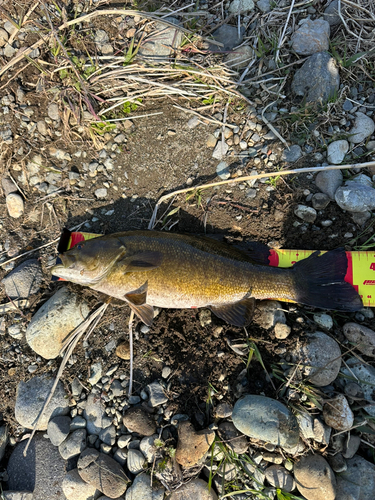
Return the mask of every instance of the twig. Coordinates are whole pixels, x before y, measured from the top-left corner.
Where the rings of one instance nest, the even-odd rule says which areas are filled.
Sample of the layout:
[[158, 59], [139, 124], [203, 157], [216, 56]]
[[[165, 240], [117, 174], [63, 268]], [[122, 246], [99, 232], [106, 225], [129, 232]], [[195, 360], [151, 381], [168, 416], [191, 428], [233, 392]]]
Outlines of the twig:
[[32, 13], [36, 8], [38, 5], [40, 0], [36, 0], [38, 1], [31, 7], [30, 8], [23, 18], [24, 19], [20, 20], [21, 24], [17, 28], [11, 35], [9, 38], [8, 43], [10, 46], [13, 42], [13, 41], [20, 30], [26, 22]]
[[276, 103], [278, 101], [276, 101], [269, 103], [262, 111], [262, 116], [261, 114], [262, 119], [264, 122], [273, 133], [285, 144], [289, 151], [289, 147], [286, 141], [279, 133], [276, 129], [269, 121], [269, 120], [265, 118], [264, 114], [266, 110], [267, 109], [272, 105]]
[[[200, 114], [193, 110], [185, 108], [182, 107], [177, 105], [174, 105], [172, 106], [183, 111], [187, 113], [189, 113], [193, 114], [197, 116], [202, 120], [210, 122], [221, 126], [224, 124], [220, 121], [215, 119], [209, 118]], [[233, 128], [233, 129], [237, 127], [235, 125], [227, 124], [226, 123], [226, 127]]]
[[131, 309], [129, 321], [129, 339], [130, 359], [130, 365], [129, 386], [129, 391], [128, 396], [130, 397], [132, 392], [133, 380], [133, 327], [134, 313], [132, 309]]
[[280, 49], [282, 45], [285, 34], [292, 12], [293, 8], [294, 8], [295, 0], [292, 0], [290, 7], [285, 24], [278, 44], [275, 56], [275, 59], [276, 65], [279, 60], [279, 55]]
[[155, 112], [157, 113], [152, 113], [143, 115], [131, 116], [122, 118], [105, 120], [107, 123], [110, 122], [114, 122], [130, 120], [148, 117], [158, 115], [163, 114], [163, 112]]
[[304, 168], [259, 174], [234, 178], [228, 180], [205, 184], [199, 186], [191, 187], [171, 192], [161, 197], [156, 204], [149, 224], [147, 229], [153, 229], [159, 205], [172, 197], [181, 194], [191, 191], [201, 190], [217, 186], [257, 179], [262, 178], [266, 178], [278, 176], [293, 175], [303, 173], [336, 170], [359, 168], [366, 168], [371, 166], [375, 166], [375, 161], [360, 164], [334, 165], [318, 167]]

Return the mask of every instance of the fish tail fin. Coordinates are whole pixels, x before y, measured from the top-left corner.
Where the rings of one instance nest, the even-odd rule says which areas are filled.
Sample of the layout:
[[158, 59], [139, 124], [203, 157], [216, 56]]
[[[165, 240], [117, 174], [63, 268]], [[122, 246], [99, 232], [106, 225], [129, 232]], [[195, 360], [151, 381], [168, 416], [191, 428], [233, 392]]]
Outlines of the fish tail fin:
[[296, 297], [297, 302], [319, 308], [351, 312], [360, 310], [363, 306], [362, 300], [355, 288], [349, 283], [345, 282], [344, 279], [347, 272], [348, 262], [346, 254], [344, 249], [340, 248], [328, 252], [319, 257], [319, 251], [315, 252], [307, 258], [296, 263], [293, 267], [294, 278]]

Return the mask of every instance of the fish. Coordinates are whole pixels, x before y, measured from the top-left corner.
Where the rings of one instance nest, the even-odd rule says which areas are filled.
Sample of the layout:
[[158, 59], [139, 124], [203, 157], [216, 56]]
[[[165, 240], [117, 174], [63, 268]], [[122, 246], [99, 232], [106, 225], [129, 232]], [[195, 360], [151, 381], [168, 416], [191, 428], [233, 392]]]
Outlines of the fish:
[[253, 316], [257, 299], [279, 298], [323, 309], [352, 312], [360, 310], [363, 306], [360, 296], [352, 285], [344, 281], [348, 265], [346, 254], [343, 248], [326, 252], [321, 257], [319, 251], [315, 252], [306, 259], [297, 262], [290, 268], [277, 268], [257, 264], [247, 253], [228, 244], [207, 237], [147, 230], [136, 230], [105, 235], [78, 243], [71, 249], [60, 254], [61, 263], [53, 267], [52, 274], [65, 280], [88, 287], [125, 302], [146, 325], [151, 326], [154, 316], [154, 307], [181, 309], [209, 308], [215, 315], [231, 325], [241, 327], [249, 325]]

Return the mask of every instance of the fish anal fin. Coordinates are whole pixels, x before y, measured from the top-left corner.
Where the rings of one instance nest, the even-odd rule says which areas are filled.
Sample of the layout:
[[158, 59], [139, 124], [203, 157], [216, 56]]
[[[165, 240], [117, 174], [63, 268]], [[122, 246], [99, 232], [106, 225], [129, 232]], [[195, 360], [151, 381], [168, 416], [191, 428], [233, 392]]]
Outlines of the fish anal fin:
[[157, 268], [161, 265], [163, 257], [162, 253], [157, 251], [144, 251], [126, 258], [127, 264], [125, 269], [125, 273], [147, 271], [152, 270]]
[[252, 317], [254, 313], [255, 305], [255, 298], [246, 298], [234, 303], [225, 304], [217, 306], [210, 306], [211, 311], [218, 317], [230, 324], [240, 327], [247, 326], [251, 321]]
[[141, 306], [146, 303], [148, 287], [148, 282], [146, 281], [142, 286], [137, 289], [126, 294], [125, 295], [125, 299], [131, 304], [135, 306]]
[[130, 303], [129, 304], [129, 305], [133, 311], [141, 320], [145, 325], [150, 326], [151, 326], [153, 321], [154, 315], [154, 307], [148, 304], [145, 304], [137, 306]]

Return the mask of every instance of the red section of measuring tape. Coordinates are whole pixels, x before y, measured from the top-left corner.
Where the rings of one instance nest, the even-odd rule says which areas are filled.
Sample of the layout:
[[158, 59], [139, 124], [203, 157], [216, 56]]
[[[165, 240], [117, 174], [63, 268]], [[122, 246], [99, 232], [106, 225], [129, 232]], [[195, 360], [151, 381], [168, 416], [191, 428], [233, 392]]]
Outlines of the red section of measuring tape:
[[275, 249], [270, 249], [270, 252], [269, 250], [270, 255], [268, 259], [269, 261], [269, 265], [274, 267], [278, 267], [279, 263], [279, 257], [277, 251], [273, 250]]
[[346, 252], [347, 260], [347, 271], [344, 280], [349, 283], [353, 285], [356, 289], [358, 292], [358, 286], [355, 286], [353, 283], [353, 267], [352, 256], [350, 252]]

